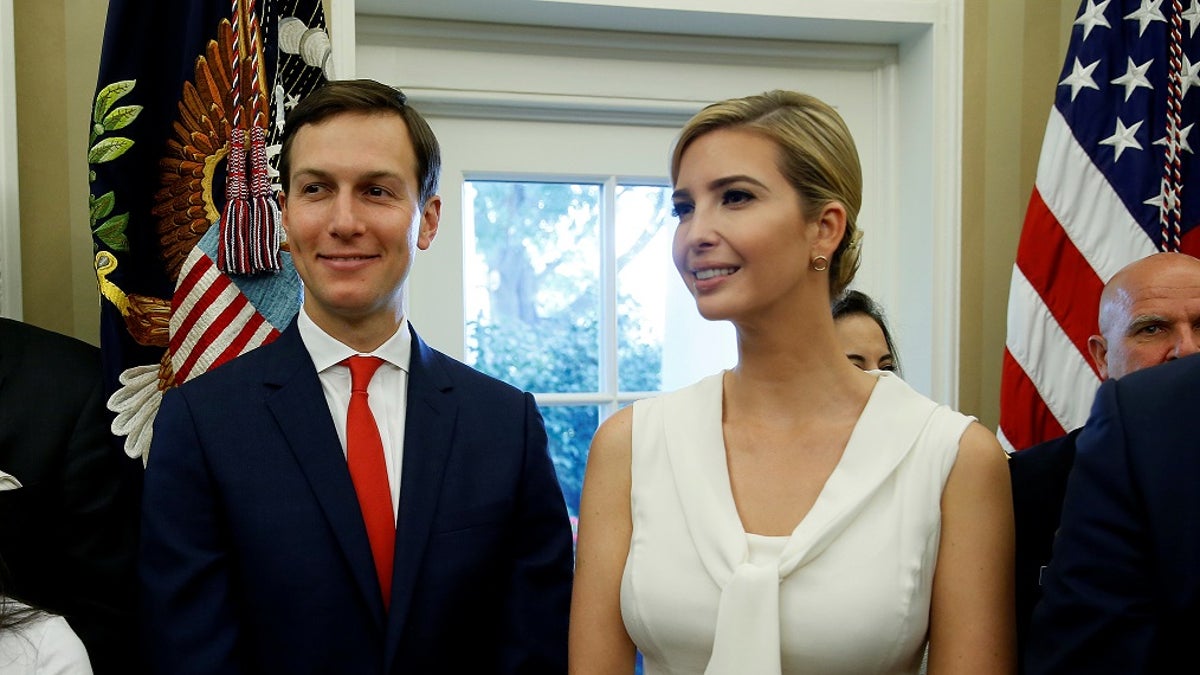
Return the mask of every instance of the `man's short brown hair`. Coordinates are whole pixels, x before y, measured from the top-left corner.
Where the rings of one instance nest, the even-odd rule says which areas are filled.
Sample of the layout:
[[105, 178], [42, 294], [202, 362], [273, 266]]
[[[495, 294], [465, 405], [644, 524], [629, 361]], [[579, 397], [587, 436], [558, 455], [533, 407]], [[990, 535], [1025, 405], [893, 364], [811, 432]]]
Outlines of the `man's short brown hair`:
[[279, 169], [284, 192], [289, 192], [291, 175], [290, 154], [296, 133], [305, 126], [319, 123], [333, 116], [344, 113], [377, 114], [395, 114], [405, 122], [412, 142], [417, 163], [416, 170], [419, 186], [419, 201], [424, 204], [437, 193], [441, 167], [440, 146], [432, 130], [422, 116], [407, 104], [407, 96], [400, 90], [369, 79], [329, 81], [306, 96], [287, 114], [279, 162]]

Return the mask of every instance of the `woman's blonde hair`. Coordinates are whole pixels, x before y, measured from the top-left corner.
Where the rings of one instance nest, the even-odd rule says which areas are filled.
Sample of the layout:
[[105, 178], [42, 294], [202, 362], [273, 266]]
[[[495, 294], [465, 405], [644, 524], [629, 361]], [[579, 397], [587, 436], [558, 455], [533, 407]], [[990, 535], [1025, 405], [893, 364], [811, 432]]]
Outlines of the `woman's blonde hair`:
[[854, 141], [844, 121], [831, 106], [812, 96], [792, 91], [774, 90], [761, 94], [717, 102], [704, 108], [685, 125], [675, 145], [671, 162], [672, 182], [677, 180], [682, 156], [687, 147], [700, 136], [719, 129], [734, 128], [756, 132], [773, 141], [779, 148], [779, 170], [802, 197], [806, 218], [815, 218], [828, 203], [836, 201], [845, 207], [847, 219], [844, 236], [829, 261], [830, 298], [837, 297], [851, 283], [859, 265], [861, 232], [856, 224], [862, 198], [862, 171]]

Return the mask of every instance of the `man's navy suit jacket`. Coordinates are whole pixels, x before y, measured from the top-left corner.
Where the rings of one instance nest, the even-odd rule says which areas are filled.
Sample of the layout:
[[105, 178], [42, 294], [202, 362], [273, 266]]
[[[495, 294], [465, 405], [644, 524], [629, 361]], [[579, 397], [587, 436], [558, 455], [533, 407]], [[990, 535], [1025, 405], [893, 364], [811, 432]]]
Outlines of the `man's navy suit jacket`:
[[1050, 562], [1054, 538], [1059, 527], [1068, 478], [1075, 458], [1076, 441], [1081, 429], [1012, 454], [1008, 460], [1013, 495], [1016, 541], [1015, 556], [1016, 616], [1019, 653], [1023, 653], [1028, 639], [1028, 629], [1034, 608], [1042, 594], [1042, 574]]
[[136, 633], [129, 629], [135, 615], [135, 560], [142, 464], [126, 456], [110, 432], [111, 414], [106, 410], [100, 350], [87, 343], [24, 323], [0, 318], [0, 468], [22, 482], [22, 488], [0, 492], [0, 556], [8, 570], [1, 591], [47, 611], [64, 615], [87, 648], [94, 671], [99, 675], [130, 672], [129, 663], [138, 652]]
[[547, 452], [545, 432], [532, 397], [432, 350], [413, 333], [391, 607], [385, 612], [362, 517], [338, 437], [313, 364], [294, 322], [278, 339], [165, 394], [157, 417], [145, 480], [140, 576], [143, 636], [152, 673], [564, 673], [572, 565], [572, 542], [564, 502]]
[[1107, 381], [1098, 390], [1090, 417], [1078, 439], [1075, 463], [1069, 480], [1060, 529], [1046, 575], [1042, 600], [1034, 612], [1025, 669], [1030, 674], [1189, 672], [1195, 665], [1195, 647], [1200, 631], [1200, 427], [1195, 419], [1200, 406], [1200, 357], [1193, 356]]

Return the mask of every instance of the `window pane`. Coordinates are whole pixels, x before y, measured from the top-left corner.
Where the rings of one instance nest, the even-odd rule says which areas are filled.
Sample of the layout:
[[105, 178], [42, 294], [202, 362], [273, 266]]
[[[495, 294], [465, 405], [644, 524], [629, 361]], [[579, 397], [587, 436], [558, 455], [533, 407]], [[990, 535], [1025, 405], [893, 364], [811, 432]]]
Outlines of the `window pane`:
[[665, 305], [667, 283], [678, 283], [671, 259], [671, 246], [674, 223], [670, 188], [657, 186], [620, 186], [616, 198], [616, 227], [618, 335], [618, 385], [621, 391], [658, 391], [662, 383], [662, 351], [666, 316]]
[[469, 181], [464, 184], [464, 219], [467, 230], [473, 232], [474, 246], [468, 243], [466, 273], [467, 362], [481, 370], [531, 392], [596, 392], [599, 387], [598, 355], [600, 302], [599, 281], [600, 185], [584, 184], [493, 181]]
[[573, 526], [577, 522], [582, 484], [589, 446], [599, 423], [599, 409], [594, 406], [540, 406], [549, 442], [549, 449]]

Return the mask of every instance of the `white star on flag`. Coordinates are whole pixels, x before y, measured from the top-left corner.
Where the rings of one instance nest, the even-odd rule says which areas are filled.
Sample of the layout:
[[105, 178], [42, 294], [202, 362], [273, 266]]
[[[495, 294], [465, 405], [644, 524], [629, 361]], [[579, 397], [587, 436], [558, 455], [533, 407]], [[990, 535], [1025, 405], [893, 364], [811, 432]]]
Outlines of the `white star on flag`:
[[1186, 97], [1189, 90], [1192, 85], [1200, 85], [1200, 62], [1193, 64], [1185, 53], [1183, 56], [1183, 65], [1180, 72], [1181, 84], [1181, 97]]
[[1125, 16], [1124, 19], [1131, 20], [1137, 20], [1139, 23], [1139, 37], [1144, 33], [1146, 29], [1152, 21], [1167, 21], [1160, 8], [1163, 0], [1143, 0], [1139, 9]]
[[1137, 87], [1154, 88], [1146, 76], [1147, 71], [1153, 62], [1153, 58], [1140, 65], [1135, 65], [1133, 58], [1128, 58], [1128, 64], [1126, 73], [1119, 77], [1111, 80], [1111, 84], [1118, 84], [1125, 87], [1125, 100], [1127, 101]]
[[1172, 210], [1177, 207], [1178, 199], [1177, 194], [1171, 196], [1165, 195], [1165, 185], [1163, 190], [1153, 197], [1144, 201], [1143, 203], [1158, 208], [1164, 208], [1164, 204], [1166, 210]]
[[[1179, 146], [1181, 150], [1188, 152], [1193, 152], [1188, 142], [1188, 137], [1194, 125], [1195, 124], [1189, 124], [1180, 131], [1180, 139]], [[1154, 140], [1153, 145], [1157, 145], [1166, 146], [1169, 138], [1165, 136], [1155, 141]]]
[[1188, 21], [1190, 28], [1189, 36], [1194, 36], [1198, 26], [1200, 26], [1200, 6], [1197, 5], [1197, 0], [1193, 0], [1189, 7], [1180, 14], [1181, 18]]
[[1101, 61], [1098, 60], [1084, 67], [1076, 57], [1071, 74], [1062, 80], [1058, 86], [1069, 85], [1071, 88], [1071, 100], [1074, 101], [1081, 88], [1100, 89], [1091, 75]]
[[1083, 26], [1084, 32], [1083, 31], [1085, 41], [1093, 28], [1097, 26], [1102, 26], [1107, 28], [1111, 28], [1111, 26], [1105, 17], [1104, 13], [1111, 0], [1104, 0], [1098, 5], [1092, 0], [1088, 0], [1088, 4], [1085, 10], [1073, 24]]
[[1100, 144], [1105, 145], [1114, 146], [1115, 154], [1114, 162], [1118, 161], [1125, 149], [1131, 148], [1139, 150], [1143, 148], [1134, 136], [1143, 122], [1139, 121], [1126, 128], [1119, 116], [1116, 122], [1116, 129], [1113, 135], [1100, 141]]

